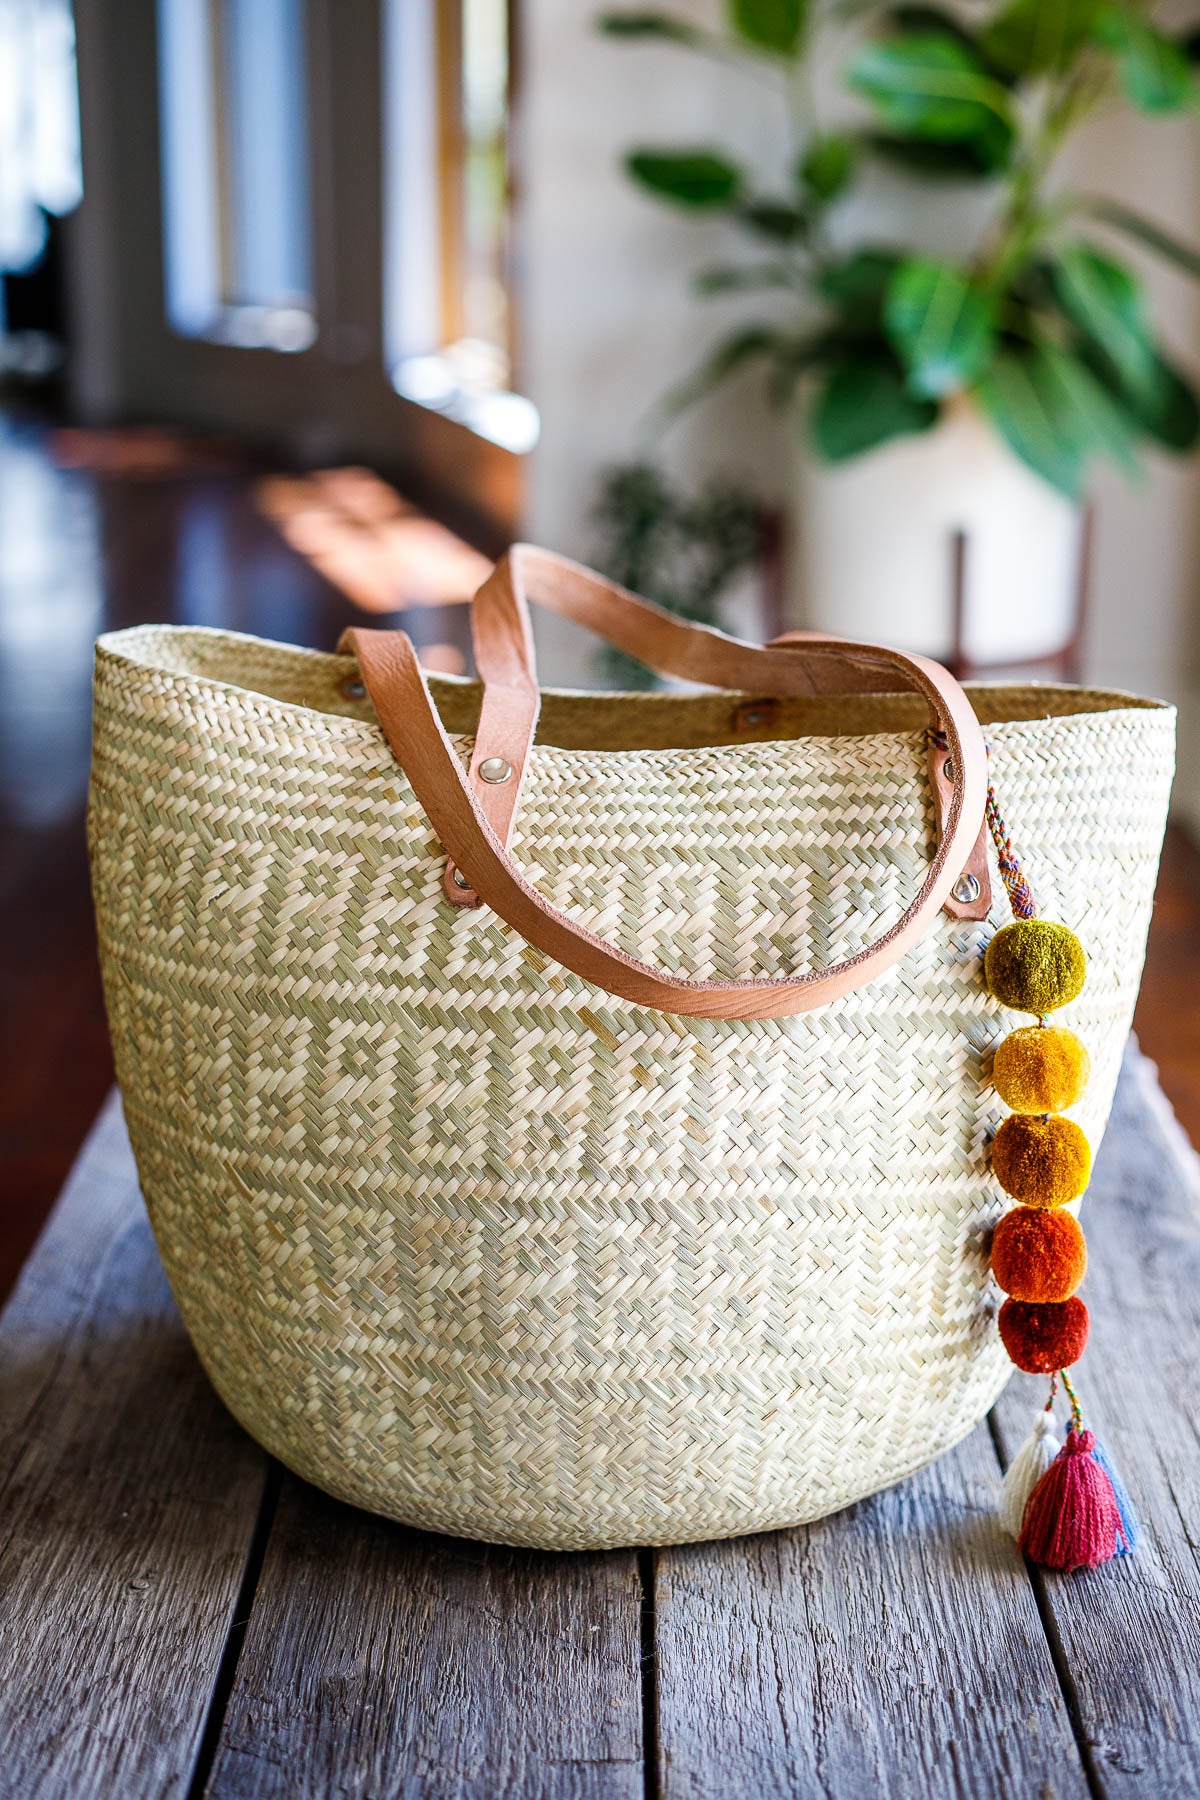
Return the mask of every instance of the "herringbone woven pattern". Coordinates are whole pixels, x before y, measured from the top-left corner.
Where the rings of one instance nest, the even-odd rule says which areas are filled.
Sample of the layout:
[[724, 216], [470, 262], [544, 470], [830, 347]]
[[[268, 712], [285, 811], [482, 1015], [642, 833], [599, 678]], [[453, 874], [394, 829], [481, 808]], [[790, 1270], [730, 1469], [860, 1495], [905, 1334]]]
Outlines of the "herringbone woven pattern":
[[[982, 1416], [1009, 1372], [995, 1329], [984, 1245], [1001, 1200], [987, 1171], [987, 1140], [1001, 1111], [985, 1077], [991, 1048], [1012, 1022], [984, 992], [979, 963], [991, 925], [939, 922], [900, 966], [823, 1010], [773, 1022], [682, 1019], [635, 1008], [557, 968], [489, 912], [453, 910], [442, 897], [442, 854], [365, 703], [342, 697], [351, 663], [205, 631], [140, 629], [100, 641], [90, 835], [102, 956], [120, 1083], [152, 1221], [183, 1316], [217, 1388], [245, 1427], [297, 1472], [352, 1501], [419, 1525], [510, 1542], [573, 1547], [697, 1539], [812, 1519], [900, 1477], [961, 1437]], [[919, 703], [906, 696], [781, 702], [764, 729], [797, 741], [738, 742], [735, 699], [548, 697], [513, 847], [544, 893], [629, 951], [694, 975], [769, 974], [837, 961], [879, 935], [915, 890], [933, 845]], [[1087, 988], [1068, 1019], [1091, 1049], [1095, 1072], [1078, 1119], [1099, 1141], [1136, 992], [1170, 779], [1173, 714], [1126, 697], [1059, 690], [977, 690], [1001, 801], [1044, 912], [1077, 930], [1092, 958]], [[466, 757], [478, 690], [445, 681], [435, 690]]]

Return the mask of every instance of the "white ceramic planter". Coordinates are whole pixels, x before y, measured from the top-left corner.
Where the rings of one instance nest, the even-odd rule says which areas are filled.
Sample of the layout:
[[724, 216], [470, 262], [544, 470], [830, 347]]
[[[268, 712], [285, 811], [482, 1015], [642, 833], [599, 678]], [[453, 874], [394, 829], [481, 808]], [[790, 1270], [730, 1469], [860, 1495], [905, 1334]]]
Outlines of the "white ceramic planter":
[[964, 403], [928, 433], [895, 441], [850, 462], [829, 467], [804, 452], [797, 485], [793, 575], [795, 613], [808, 627], [945, 658], [953, 645], [952, 540], [957, 528], [967, 532], [965, 651], [973, 662], [1017, 664], [1060, 648], [1072, 632], [1080, 538], [1080, 511], [1020, 462], [978, 413]]

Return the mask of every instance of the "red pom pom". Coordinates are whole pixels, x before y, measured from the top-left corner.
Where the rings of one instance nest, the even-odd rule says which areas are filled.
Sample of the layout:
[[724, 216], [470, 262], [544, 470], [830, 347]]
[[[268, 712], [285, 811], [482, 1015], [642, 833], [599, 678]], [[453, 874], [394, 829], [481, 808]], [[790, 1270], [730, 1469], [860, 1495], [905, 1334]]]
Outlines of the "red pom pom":
[[1076, 1295], [1058, 1303], [1037, 1304], [1007, 1299], [999, 1311], [998, 1324], [1001, 1338], [1013, 1363], [1026, 1373], [1047, 1374], [1069, 1367], [1079, 1359], [1088, 1339], [1089, 1319], [1087, 1307]]
[[1128, 1547], [1112, 1484], [1092, 1454], [1094, 1439], [1092, 1432], [1070, 1430], [1060, 1454], [1035, 1487], [1025, 1507], [1018, 1547], [1036, 1563], [1062, 1571], [1096, 1567], [1110, 1560], [1121, 1547]]

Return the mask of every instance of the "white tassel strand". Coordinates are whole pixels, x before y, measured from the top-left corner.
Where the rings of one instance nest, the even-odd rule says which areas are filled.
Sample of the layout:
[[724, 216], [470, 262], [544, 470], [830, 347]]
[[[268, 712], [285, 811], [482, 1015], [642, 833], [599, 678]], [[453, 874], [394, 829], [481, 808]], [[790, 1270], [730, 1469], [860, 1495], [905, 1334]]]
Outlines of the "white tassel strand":
[[1062, 1446], [1062, 1438], [1052, 1411], [1043, 1408], [1036, 1416], [1031, 1434], [1020, 1446], [1004, 1476], [998, 1508], [1001, 1525], [1015, 1540], [1019, 1537], [1026, 1505], [1035, 1487], [1055, 1460]]

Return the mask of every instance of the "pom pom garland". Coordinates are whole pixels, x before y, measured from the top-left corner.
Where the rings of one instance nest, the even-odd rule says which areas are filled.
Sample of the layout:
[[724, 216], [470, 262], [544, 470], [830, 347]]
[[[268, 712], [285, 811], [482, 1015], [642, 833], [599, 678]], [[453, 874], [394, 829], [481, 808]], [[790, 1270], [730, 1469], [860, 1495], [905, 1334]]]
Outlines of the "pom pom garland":
[[1091, 1069], [1087, 1050], [1073, 1032], [1061, 1027], [1030, 1026], [1016, 1029], [996, 1048], [992, 1081], [1000, 1097], [1014, 1112], [1033, 1114], [1057, 1113], [1068, 1109], [1082, 1097]]
[[[1089, 1326], [1087, 1306], [1074, 1293], [1086, 1270], [1086, 1244], [1076, 1219], [1061, 1209], [1082, 1195], [1090, 1176], [1091, 1150], [1082, 1129], [1062, 1114], [1082, 1097], [1091, 1070], [1087, 1050], [1071, 1031], [1048, 1024], [1046, 1015], [1076, 998], [1085, 985], [1086, 959], [1078, 939], [1066, 926], [1037, 918], [1035, 899], [989, 783], [986, 815], [1015, 922], [997, 930], [985, 950], [984, 973], [989, 992], [1001, 1005], [1037, 1015], [1038, 1025], [1016, 1029], [996, 1048], [993, 1064], [993, 1086], [1010, 1109], [992, 1141], [992, 1168], [998, 1182], [1020, 1204], [1001, 1219], [992, 1238], [992, 1271], [1007, 1296], [998, 1315], [999, 1334], [1011, 1360], [1023, 1371], [1051, 1375], [1050, 1399], [1005, 1474], [1000, 1503], [1000, 1520], [1030, 1559], [1056, 1569], [1091, 1568], [1132, 1550], [1138, 1532], [1127, 1494], [1083, 1425], [1079, 1401], [1067, 1372], [1085, 1349]], [[1059, 1449], [1053, 1407], [1059, 1380], [1071, 1401], [1072, 1423]]]
[[1083, 988], [1087, 963], [1077, 936], [1063, 925], [1041, 919], [1018, 919], [998, 930], [989, 943], [985, 955], [985, 976], [990, 993], [1005, 1007], [1042, 1016], [1075, 999]]
[[1061, 1452], [1033, 1490], [1025, 1509], [1019, 1542], [1022, 1551], [1042, 1566], [1064, 1570], [1096, 1567], [1111, 1559], [1126, 1540], [1111, 1482], [1092, 1453], [1095, 1439], [1089, 1430], [1070, 1429]]
[[1067, 1211], [1022, 1207], [1014, 1208], [999, 1221], [993, 1236], [991, 1258], [993, 1275], [1001, 1289], [1015, 1300], [1039, 1304], [1064, 1301], [1078, 1288], [1086, 1268], [1087, 1256], [1084, 1235], [1076, 1219]]
[[1023, 1114], [1012, 1114], [1001, 1123], [992, 1144], [992, 1169], [1004, 1192], [1031, 1207], [1055, 1207], [1071, 1202], [1082, 1194], [1090, 1177], [1091, 1156], [1087, 1138], [1076, 1122], [1062, 1117], [1038, 1118]]
[[1061, 1302], [1037, 1304], [1007, 1299], [999, 1311], [998, 1324], [1001, 1338], [1012, 1362], [1025, 1373], [1048, 1374], [1069, 1368], [1082, 1354], [1088, 1338], [1089, 1318], [1087, 1307], [1077, 1296]]

